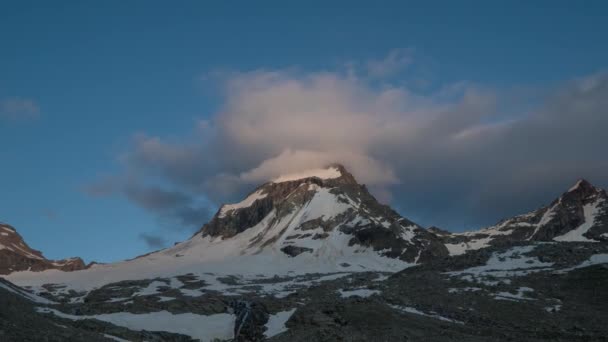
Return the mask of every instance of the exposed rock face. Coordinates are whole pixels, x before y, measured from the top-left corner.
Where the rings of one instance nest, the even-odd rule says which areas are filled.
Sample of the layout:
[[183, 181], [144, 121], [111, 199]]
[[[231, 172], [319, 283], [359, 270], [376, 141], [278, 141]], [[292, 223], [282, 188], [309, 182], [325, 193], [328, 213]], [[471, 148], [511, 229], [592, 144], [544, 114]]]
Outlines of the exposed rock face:
[[310, 248], [293, 246], [294, 245], [289, 245], [282, 248], [281, 249], [284, 253], [290, 256], [294, 257], [300, 254], [306, 252], [310, 252], [314, 251]]
[[575, 185], [548, 206], [526, 214], [517, 216], [500, 222], [494, 226], [476, 231], [454, 234], [435, 228], [428, 230], [443, 240], [452, 255], [462, 254], [468, 250], [477, 249], [494, 245], [498, 246], [511, 244], [520, 241], [554, 241], [587, 242], [608, 241], [608, 195], [606, 190], [597, 188], [585, 180], [579, 180]]
[[[335, 177], [325, 178], [314, 176], [278, 182], [269, 182], [258, 188], [240, 203], [223, 206], [211, 221], [202, 227], [200, 231], [201, 236], [220, 237], [228, 239], [259, 224], [264, 220], [267, 227], [282, 227], [273, 232], [274, 236], [260, 236], [259, 241], [251, 241], [252, 245], [259, 244], [261, 248], [280, 243], [279, 249], [292, 256], [307, 252], [315, 253], [315, 245], [311, 240], [321, 241], [334, 238], [337, 234], [348, 234], [348, 246], [369, 247], [383, 256], [410, 262], [422, 262], [431, 258], [444, 256], [449, 254], [438, 237], [398, 214], [388, 206], [380, 204], [368, 191], [366, 187], [357, 183], [354, 177], [341, 165], [333, 165], [328, 168], [335, 171]], [[289, 236], [282, 240], [283, 235], [290, 231]]]
[[12, 272], [28, 270], [35, 271], [42, 271], [48, 269], [59, 269], [65, 271], [73, 271], [83, 269], [86, 267], [82, 259], [78, 258], [72, 258], [60, 260], [49, 260], [44, 257], [41, 252], [33, 249], [28, 246], [13, 227], [5, 224], [0, 224], [0, 274], [8, 274]]
[[264, 335], [265, 325], [269, 319], [269, 315], [267, 310], [263, 303], [240, 300], [236, 300], [230, 304], [235, 316], [234, 335], [234, 341], [239, 342], [260, 341], [264, 340]]

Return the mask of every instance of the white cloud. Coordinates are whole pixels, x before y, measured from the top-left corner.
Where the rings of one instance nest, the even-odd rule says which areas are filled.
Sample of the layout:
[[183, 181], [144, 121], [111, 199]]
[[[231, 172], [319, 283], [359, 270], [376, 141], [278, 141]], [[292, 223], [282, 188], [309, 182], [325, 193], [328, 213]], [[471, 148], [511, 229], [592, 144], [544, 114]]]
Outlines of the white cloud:
[[[601, 74], [565, 83], [549, 95], [528, 94], [519, 104], [518, 97], [467, 82], [448, 84], [433, 92], [419, 93], [404, 86], [387, 84], [377, 85], [368, 77], [357, 77], [351, 70], [333, 72], [317, 71], [271, 70], [223, 74], [223, 106], [213, 117], [199, 125], [181, 141], [169, 141], [161, 137], [139, 136], [123, 158], [126, 168], [143, 178], [152, 174], [181, 191], [205, 196], [217, 202], [225, 201], [281, 174], [338, 162], [342, 163], [362, 182], [370, 185], [375, 194], [401, 208], [404, 212], [430, 223], [443, 224], [451, 216], [466, 223], [480, 221], [533, 208], [580, 176], [607, 183], [605, 148], [608, 144], [608, 114], [608, 76]], [[407, 64], [401, 54], [390, 54], [383, 63], [370, 62], [378, 76]], [[518, 110], [531, 96], [535, 105], [524, 114], [509, 115], [509, 109]]]

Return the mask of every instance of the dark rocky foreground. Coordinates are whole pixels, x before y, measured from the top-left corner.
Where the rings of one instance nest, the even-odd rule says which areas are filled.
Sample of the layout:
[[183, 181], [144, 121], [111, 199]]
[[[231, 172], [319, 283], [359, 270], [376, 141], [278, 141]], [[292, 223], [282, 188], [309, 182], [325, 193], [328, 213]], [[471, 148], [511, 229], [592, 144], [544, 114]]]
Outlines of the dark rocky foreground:
[[35, 311], [35, 305], [30, 301], [16, 294], [9, 291], [4, 288], [0, 288], [0, 341], [75, 341], [111, 341], [101, 335], [76, 327], [71, 324], [65, 325], [59, 320], [54, 317], [46, 317], [40, 314]]
[[309, 290], [311, 302], [298, 309], [287, 324], [291, 329], [271, 341], [521, 341], [608, 341], [608, 308], [608, 264], [602, 264], [561, 272], [557, 270], [571, 267], [574, 263], [566, 260], [585, 260], [594, 253], [608, 253], [608, 246], [578, 244], [560, 245], [540, 245], [529, 256], [539, 256], [547, 262], [553, 262], [557, 267], [522, 275], [493, 276], [473, 282], [446, 273], [461, 270], [472, 265], [483, 264], [499, 249], [483, 250], [456, 258], [407, 269], [381, 282], [362, 280], [356, 285], [380, 291], [366, 298], [356, 296], [337, 300], [332, 296], [334, 283]]
[[[54, 295], [54, 288], [49, 286], [45, 297], [63, 303], [51, 305], [34, 303], [0, 288], [0, 324], [2, 341], [108, 341], [108, 335], [130, 341], [192, 341], [189, 336], [173, 333], [132, 330], [95, 319], [76, 320], [58, 317], [52, 313], [39, 312], [41, 307], [54, 309], [69, 315], [86, 316], [122, 312], [137, 314], [162, 311], [208, 315], [227, 313], [233, 315], [232, 334], [238, 334], [237, 341], [448, 341], [608, 341], [608, 264], [597, 257], [608, 255], [608, 243], [536, 243], [483, 249], [409, 268], [392, 275], [371, 272], [338, 275], [324, 281], [321, 275], [300, 276], [291, 278], [261, 278], [255, 283], [236, 277], [217, 277], [231, 291], [207, 290], [208, 284], [194, 276], [182, 275], [177, 289], [172, 279], [153, 279], [109, 284], [86, 294], [78, 293]], [[280, 333], [267, 339], [269, 317], [293, 309]], [[275, 286], [289, 283], [287, 293], [271, 295], [264, 292], [265, 286]], [[152, 294], [138, 294], [154, 282], [160, 284]], [[183, 295], [186, 290], [200, 290], [200, 296]]]

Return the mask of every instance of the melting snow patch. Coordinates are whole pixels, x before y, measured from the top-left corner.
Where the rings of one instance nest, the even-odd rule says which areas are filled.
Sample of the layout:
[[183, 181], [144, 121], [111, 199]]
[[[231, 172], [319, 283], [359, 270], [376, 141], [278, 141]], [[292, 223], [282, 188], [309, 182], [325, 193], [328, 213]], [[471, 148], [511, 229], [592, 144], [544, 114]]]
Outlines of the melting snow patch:
[[531, 292], [535, 291], [531, 288], [527, 287], [519, 287], [516, 294], [513, 294], [509, 292], [498, 292], [494, 298], [498, 300], [511, 300], [515, 301], [522, 300], [535, 300], [532, 298], [526, 298], [525, 295], [526, 292]]
[[608, 254], [594, 254], [587, 260], [576, 266], [556, 271], [556, 273], [564, 273], [577, 269], [591, 266], [595, 265], [608, 263]]
[[167, 284], [163, 282], [157, 281], [153, 281], [146, 287], [142, 289], [133, 295], [144, 296], [149, 295], [153, 295], [158, 293], [158, 287], [165, 286], [167, 286]]
[[375, 282], [380, 282], [385, 280], [389, 278], [390, 275], [380, 275], [378, 276], [376, 276], [378, 277], [372, 280]]
[[173, 300], [176, 298], [171, 297], [161, 296], [157, 297], [159, 298], [158, 302], [164, 302]]
[[120, 302], [125, 301], [131, 299], [131, 297], [121, 297], [117, 298], [111, 298], [106, 301], [107, 302], [111, 303], [116, 302]]
[[463, 280], [482, 283], [489, 285], [495, 285], [499, 282], [510, 283], [509, 279], [500, 280], [500, 278], [505, 278], [521, 276], [534, 272], [549, 270], [553, 263], [548, 263], [542, 262], [535, 257], [529, 257], [525, 254], [532, 251], [537, 247], [534, 245], [515, 247], [501, 253], [495, 251], [485, 265], [470, 268], [460, 271], [446, 272], [451, 276], [459, 276]]
[[105, 337], [112, 340], [120, 342], [130, 342], [129, 340], [123, 339], [112, 335], [106, 334], [104, 334], [104, 338]]
[[268, 338], [272, 337], [288, 330], [285, 324], [293, 314], [296, 310], [295, 308], [290, 310], [279, 312], [273, 315], [270, 315], [269, 319], [265, 326], [267, 329], [264, 335]]
[[369, 297], [375, 294], [379, 294], [380, 292], [379, 290], [361, 289], [353, 289], [351, 290], [339, 290], [339, 292], [342, 298], [346, 298], [354, 296], [365, 298]]
[[194, 297], [198, 297], [202, 295], [201, 291], [197, 290], [189, 289], [179, 289], [180, 292], [185, 296]]
[[434, 312], [427, 313], [420, 311], [413, 307], [402, 306], [392, 305], [388, 305], [391, 307], [399, 311], [423, 316], [433, 318], [444, 321], [459, 324], [464, 324], [464, 322], [452, 319], [439, 315]]
[[475, 250], [491, 246], [490, 245], [489, 242], [493, 241], [491, 237], [483, 238], [457, 244], [445, 244], [445, 245], [449, 252], [451, 256], [464, 254], [467, 250]]
[[122, 326], [133, 330], [164, 331], [174, 333], [187, 335], [195, 339], [199, 339], [203, 341], [210, 341], [214, 339], [228, 339], [233, 338], [234, 316], [229, 314], [200, 315], [189, 313], [177, 314], [173, 314], [167, 311], [163, 311], [140, 314], [134, 314], [126, 312], [118, 312], [118, 313], [83, 316], [66, 314], [54, 309], [37, 307], [37, 311], [43, 313], [52, 313], [59, 317], [75, 320], [90, 319], [95, 319], [111, 323], [118, 326]]
[[412, 239], [416, 236], [414, 231], [417, 227], [414, 225], [410, 225], [412, 226], [402, 227], [402, 228], [400, 236], [402, 240], [410, 242], [412, 242]]
[[544, 308], [546, 312], [553, 313], [560, 311], [562, 305], [560, 304], [555, 304], [557, 305], [548, 306]]
[[481, 288], [477, 287], [465, 287], [463, 288], [449, 288], [448, 291], [450, 293], [469, 292], [474, 292], [482, 290]]

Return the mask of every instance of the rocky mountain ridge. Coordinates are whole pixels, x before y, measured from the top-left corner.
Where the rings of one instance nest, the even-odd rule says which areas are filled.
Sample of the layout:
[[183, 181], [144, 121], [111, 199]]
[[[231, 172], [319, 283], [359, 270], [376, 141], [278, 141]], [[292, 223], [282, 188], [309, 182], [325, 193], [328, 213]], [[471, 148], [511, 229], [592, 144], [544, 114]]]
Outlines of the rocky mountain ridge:
[[64, 271], [72, 271], [84, 269], [86, 266], [83, 261], [79, 257], [60, 260], [49, 260], [44, 257], [40, 251], [35, 250], [28, 246], [16, 229], [9, 225], [0, 223], [0, 274], [8, 274], [12, 272], [25, 271], [29, 270], [34, 271], [41, 271], [49, 269], [58, 269]]
[[608, 193], [603, 189], [597, 188], [587, 181], [581, 179], [567, 191], [548, 205], [537, 210], [501, 221], [493, 226], [479, 230], [461, 233], [452, 233], [433, 227], [428, 230], [443, 240], [451, 255], [458, 255], [466, 252], [495, 245], [507, 245], [523, 241], [562, 242], [608, 242]]

